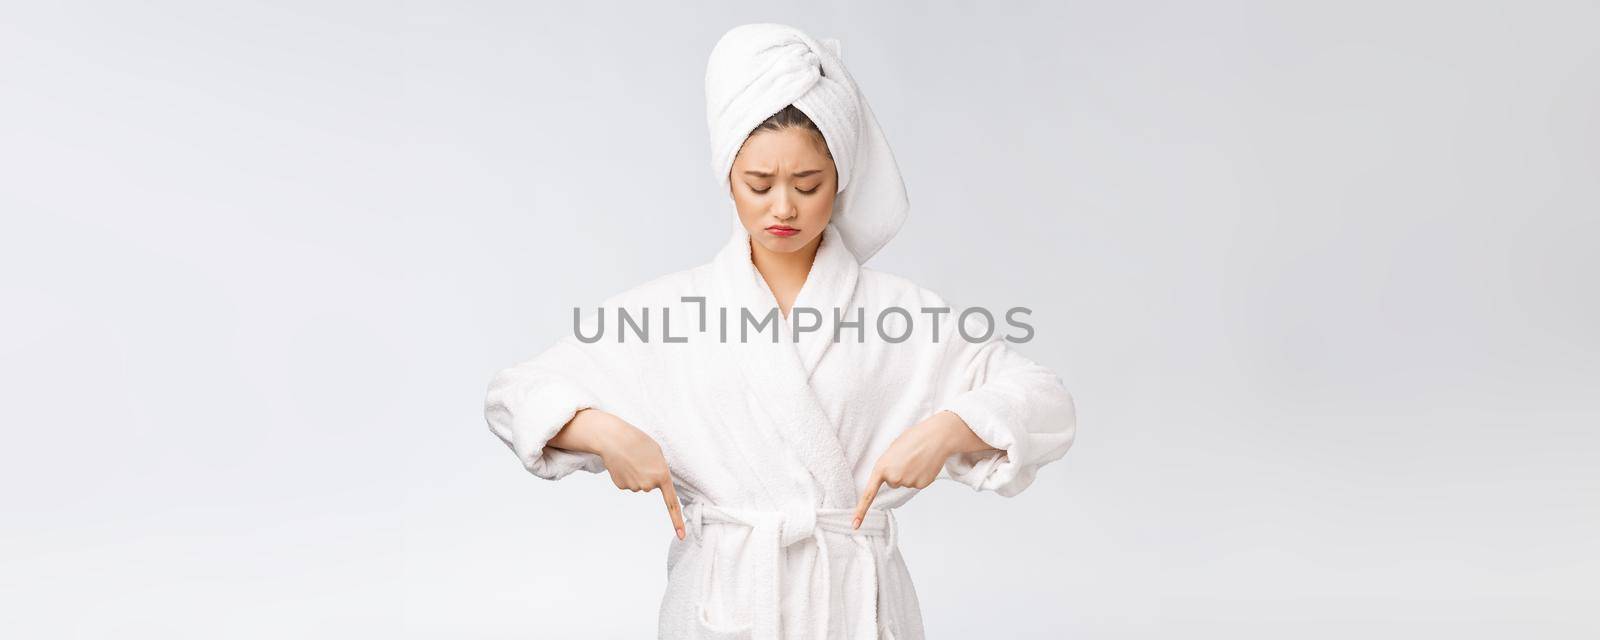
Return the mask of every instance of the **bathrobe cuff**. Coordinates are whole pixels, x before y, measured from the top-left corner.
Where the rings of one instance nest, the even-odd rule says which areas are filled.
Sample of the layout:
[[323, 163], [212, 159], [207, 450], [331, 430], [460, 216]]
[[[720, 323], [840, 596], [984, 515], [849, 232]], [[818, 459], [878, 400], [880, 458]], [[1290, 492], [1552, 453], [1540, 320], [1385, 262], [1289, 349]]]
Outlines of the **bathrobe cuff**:
[[944, 467], [951, 478], [978, 491], [993, 491], [1003, 496], [1014, 496], [1031, 484], [1034, 476], [1033, 470], [1017, 463], [1024, 458], [1018, 438], [1009, 425], [1019, 424], [1017, 416], [1012, 416], [1007, 399], [981, 388], [962, 393], [941, 407], [939, 411], [949, 411], [960, 417], [977, 436], [991, 447], [1000, 451], [987, 451], [960, 453], [950, 456]]
[[524, 387], [521, 393], [507, 394], [490, 402], [486, 414], [492, 429], [508, 444], [527, 470], [543, 479], [558, 480], [578, 470], [598, 473], [606, 469], [599, 454], [561, 449], [546, 445], [580, 410], [599, 407], [599, 400], [582, 387], [557, 378], [546, 378], [530, 388]]

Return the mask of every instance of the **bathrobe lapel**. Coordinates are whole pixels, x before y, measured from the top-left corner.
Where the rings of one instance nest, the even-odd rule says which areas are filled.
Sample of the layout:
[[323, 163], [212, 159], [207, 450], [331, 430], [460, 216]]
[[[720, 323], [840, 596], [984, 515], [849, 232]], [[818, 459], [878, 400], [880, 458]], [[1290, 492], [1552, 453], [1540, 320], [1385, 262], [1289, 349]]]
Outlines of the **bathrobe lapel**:
[[771, 341], [771, 330], [750, 334], [747, 342], [738, 342], [743, 308], [758, 319], [777, 307], [777, 301], [752, 262], [748, 234], [739, 226], [715, 260], [721, 298], [710, 303], [728, 306], [728, 348], [723, 349], [745, 382], [745, 390], [764, 413], [778, 443], [796, 456], [814, 479], [811, 503], [817, 507], [838, 508], [853, 506], [857, 498], [851, 468], [840, 442], [836, 425], [832, 424], [809, 384], [810, 375], [832, 342], [832, 324], [834, 309], [846, 314], [855, 291], [860, 266], [831, 225], [826, 230], [813, 265], [793, 307], [814, 307], [821, 315], [820, 329], [801, 334], [796, 343], [792, 327], [796, 319], [793, 308], [787, 321], [778, 314], [778, 342]]
[[[794, 304], [795, 308], [807, 307], [816, 310], [819, 315], [812, 318], [812, 322], [820, 324], [820, 328], [800, 334], [797, 348], [808, 380], [825, 353], [833, 343], [832, 332], [835, 309], [848, 321], [854, 317], [849, 308], [854, 296], [860, 270], [859, 262], [851, 253], [837, 230], [830, 225], [826, 230], [814, 264]], [[791, 314], [791, 328], [797, 319]]]

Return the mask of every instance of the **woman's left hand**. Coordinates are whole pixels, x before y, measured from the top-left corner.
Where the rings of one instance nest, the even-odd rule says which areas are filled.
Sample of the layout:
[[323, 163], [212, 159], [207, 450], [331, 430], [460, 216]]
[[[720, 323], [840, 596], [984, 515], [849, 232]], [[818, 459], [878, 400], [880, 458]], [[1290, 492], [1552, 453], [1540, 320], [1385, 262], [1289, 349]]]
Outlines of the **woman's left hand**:
[[852, 526], [858, 528], [882, 484], [886, 483], [892, 487], [925, 488], [934, 481], [950, 456], [959, 453], [993, 449], [975, 434], [962, 418], [949, 411], [940, 411], [901, 433], [876, 462], [866, 490], [858, 503]]

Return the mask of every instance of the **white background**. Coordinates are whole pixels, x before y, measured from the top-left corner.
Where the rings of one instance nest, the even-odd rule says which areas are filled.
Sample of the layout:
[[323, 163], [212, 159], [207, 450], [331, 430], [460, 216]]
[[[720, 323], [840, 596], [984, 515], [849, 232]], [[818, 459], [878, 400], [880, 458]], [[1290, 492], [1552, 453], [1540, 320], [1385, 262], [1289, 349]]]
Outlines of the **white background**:
[[442, 2], [36, 3], [0, 8], [0, 515], [0, 635], [15, 638], [641, 638], [653, 635], [671, 531], [658, 497], [617, 491], [606, 477], [581, 474], [554, 484], [528, 475], [482, 422], [487, 379], [570, 331], [570, 309], [711, 258], [733, 213], [710, 172], [702, 80], [715, 39], [734, 25], [772, 20], [837, 39], [895, 148], [914, 206], [907, 227], [869, 266], [906, 276], [961, 304], [1033, 307], [1037, 338], [1022, 351], [1059, 372], [1078, 399], [1080, 440], [1026, 492], [1010, 500], [940, 481], [900, 511], [904, 547], [932, 638], [1594, 638], [1600, 631], [1600, 300], [1600, 117], [1600, 8], [1592, 3], [1329, 2], [1313, 3], [891, 4], [554, 6]]

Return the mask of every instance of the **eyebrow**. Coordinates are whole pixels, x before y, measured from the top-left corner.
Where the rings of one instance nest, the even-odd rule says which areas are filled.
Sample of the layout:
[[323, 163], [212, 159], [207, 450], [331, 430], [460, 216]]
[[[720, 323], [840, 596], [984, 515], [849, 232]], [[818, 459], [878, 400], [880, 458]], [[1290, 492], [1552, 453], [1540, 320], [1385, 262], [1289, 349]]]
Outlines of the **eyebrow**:
[[[771, 178], [775, 174], [752, 170], [743, 171], [744, 174], [761, 178]], [[822, 172], [822, 169], [812, 169], [810, 170], [796, 172], [792, 175], [797, 178], [801, 178]]]

